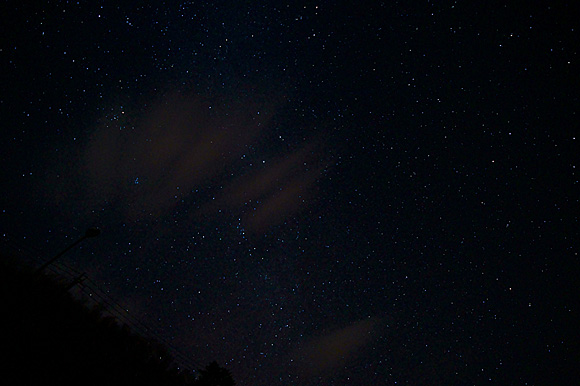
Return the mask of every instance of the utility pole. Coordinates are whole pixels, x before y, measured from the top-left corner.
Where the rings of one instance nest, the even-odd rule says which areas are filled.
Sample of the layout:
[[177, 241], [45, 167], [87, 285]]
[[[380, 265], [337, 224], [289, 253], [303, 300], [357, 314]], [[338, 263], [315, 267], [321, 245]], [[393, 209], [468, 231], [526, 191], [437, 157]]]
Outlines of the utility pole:
[[49, 265], [53, 263], [59, 258], [84, 240], [88, 238], [92, 238], [97, 236], [100, 234], [100, 230], [97, 228], [89, 228], [82, 237], [81, 237], [66, 248], [48, 261], [38, 268], [36, 271], [37, 274], [42, 273]]

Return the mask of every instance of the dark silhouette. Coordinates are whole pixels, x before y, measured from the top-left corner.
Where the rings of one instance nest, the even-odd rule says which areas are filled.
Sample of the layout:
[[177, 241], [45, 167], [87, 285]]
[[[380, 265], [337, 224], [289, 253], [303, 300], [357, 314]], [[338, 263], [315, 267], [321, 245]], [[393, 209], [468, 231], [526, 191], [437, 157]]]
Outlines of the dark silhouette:
[[[4, 358], [0, 363], [0, 371], [3, 379], [11, 379], [13, 384], [30, 385], [35, 384], [82, 385], [162, 385], [173, 386], [198, 385], [234, 385], [229, 372], [211, 363], [196, 381], [192, 372], [180, 370], [167, 350], [161, 344], [133, 333], [126, 325], [121, 325], [112, 317], [104, 316], [101, 307], [88, 307], [85, 303], [74, 298], [67, 290], [71, 283], [63, 279], [40, 274], [34, 269], [16, 265], [6, 257], [0, 255], [0, 296], [4, 325], [0, 333], [0, 347]], [[213, 380], [221, 382], [227, 379], [227, 383], [209, 383]]]
[[200, 375], [194, 384], [197, 386], [234, 386], [235, 382], [232, 377], [231, 373], [226, 369], [219, 366], [217, 362], [214, 361], [208, 365], [205, 369], [199, 371]]

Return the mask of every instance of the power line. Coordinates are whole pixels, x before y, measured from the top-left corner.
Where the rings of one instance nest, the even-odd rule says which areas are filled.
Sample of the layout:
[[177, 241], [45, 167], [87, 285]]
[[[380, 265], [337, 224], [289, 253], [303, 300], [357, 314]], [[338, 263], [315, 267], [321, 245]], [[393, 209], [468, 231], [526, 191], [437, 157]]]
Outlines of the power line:
[[[58, 262], [47, 266], [45, 271], [58, 278], [63, 279], [69, 282], [79, 281], [78, 291], [85, 296], [80, 296], [81, 300], [92, 301], [94, 305], [100, 305], [105, 307], [105, 312], [129, 328], [136, 333], [146, 338], [152, 339], [164, 345], [171, 356], [179, 367], [189, 371], [193, 372], [202, 367], [199, 363], [192, 361], [190, 357], [178, 349], [153, 329], [133, 315], [104, 291], [100, 287], [100, 286], [86, 275], [62, 262]], [[39, 250], [29, 246], [25, 246], [10, 239], [5, 235], [1, 238], [1, 242], [5, 249], [5, 253], [11, 250], [13, 257], [17, 257], [20, 263], [31, 266], [33, 268], [38, 268], [42, 263], [41, 257], [43, 253]], [[157, 330], [162, 330], [158, 326]]]
[[190, 370], [195, 370], [200, 367], [199, 364], [192, 362], [190, 358], [174, 346], [148, 325], [129, 313], [130, 312], [117, 302], [109, 295], [103, 292], [95, 282], [89, 278], [83, 281], [81, 288], [84, 292], [98, 304], [109, 307], [104, 311], [130, 327], [131, 329], [157, 341], [164, 344], [168, 349], [174, 358], [180, 362]]

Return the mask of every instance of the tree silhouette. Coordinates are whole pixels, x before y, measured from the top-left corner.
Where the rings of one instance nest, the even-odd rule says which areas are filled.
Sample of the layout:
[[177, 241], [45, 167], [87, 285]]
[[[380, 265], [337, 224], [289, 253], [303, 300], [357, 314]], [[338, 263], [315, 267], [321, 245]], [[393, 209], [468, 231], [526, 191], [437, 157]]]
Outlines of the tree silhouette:
[[226, 369], [219, 366], [217, 362], [213, 361], [203, 370], [199, 370], [200, 374], [199, 378], [195, 381], [195, 386], [234, 386], [235, 382], [232, 377], [231, 373]]
[[179, 368], [166, 348], [157, 341], [138, 335], [112, 317], [103, 315], [104, 306], [88, 307], [86, 303], [71, 296], [67, 290], [68, 282], [16, 263], [0, 250], [0, 301], [3, 313], [3, 327], [0, 332], [0, 350], [4, 354], [0, 366], [1, 379], [12, 379], [14, 384], [28, 385], [37, 384], [56, 384], [60, 386], [87, 385], [115, 385], [166, 386], [211, 385], [231, 386], [235, 385], [230, 373], [213, 362], [200, 372], [200, 376], [196, 381], [190, 372]]

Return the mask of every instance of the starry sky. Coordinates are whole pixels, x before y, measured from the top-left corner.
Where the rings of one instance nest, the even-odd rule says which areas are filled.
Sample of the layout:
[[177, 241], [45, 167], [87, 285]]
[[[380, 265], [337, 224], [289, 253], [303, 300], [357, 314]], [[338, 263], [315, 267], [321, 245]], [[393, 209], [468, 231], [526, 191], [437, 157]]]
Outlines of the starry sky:
[[59, 263], [81, 272], [144, 325], [149, 326], [194, 363], [204, 365], [214, 360], [231, 370], [238, 385], [442, 385], [569, 384], [580, 360], [578, 294], [578, 160], [578, 25], [570, 6], [542, 1], [517, 7], [513, 2], [435, 1], [97, 1], [4, 1], [0, 7], [0, 156], [1, 162], [0, 229], [3, 245], [36, 251], [39, 261], [46, 261], [95, 225], [103, 232], [63, 256]]

